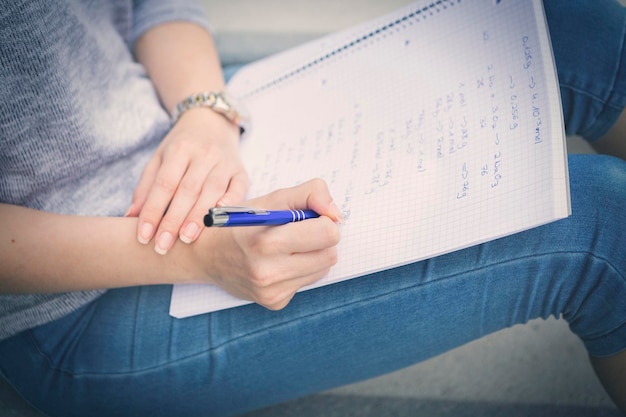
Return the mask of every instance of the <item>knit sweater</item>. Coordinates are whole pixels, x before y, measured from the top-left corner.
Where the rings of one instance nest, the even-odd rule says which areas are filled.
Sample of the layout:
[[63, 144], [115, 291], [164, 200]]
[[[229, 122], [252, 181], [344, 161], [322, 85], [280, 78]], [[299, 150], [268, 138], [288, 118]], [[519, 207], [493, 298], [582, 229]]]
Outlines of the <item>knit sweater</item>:
[[[0, 202], [65, 214], [99, 216], [123, 216], [130, 203], [132, 194], [143, 168], [170, 127], [170, 122], [143, 67], [134, 60], [131, 49], [137, 38], [148, 29], [165, 21], [182, 20], [194, 22], [208, 28], [201, 5], [181, 0], [0, 0]], [[105, 291], [82, 291], [68, 293], [13, 295], [0, 295], [0, 340], [22, 331], [63, 317], [100, 296]]]

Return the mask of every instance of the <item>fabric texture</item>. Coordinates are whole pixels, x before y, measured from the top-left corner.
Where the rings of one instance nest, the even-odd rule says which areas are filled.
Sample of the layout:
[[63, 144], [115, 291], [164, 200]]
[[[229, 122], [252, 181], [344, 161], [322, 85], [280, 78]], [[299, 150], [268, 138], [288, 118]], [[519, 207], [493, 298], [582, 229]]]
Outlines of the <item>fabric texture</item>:
[[391, 372], [429, 358], [509, 326], [552, 315], [566, 320], [593, 356], [608, 356], [626, 348], [626, 257], [622, 256], [625, 245], [626, 163], [616, 158], [592, 155], [576, 155], [569, 158], [574, 216], [519, 234], [410, 265], [299, 293], [283, 311], [270, 311], [254, 304], [178, 320], [168, 315], [171, 286], [152, 286], [111, 290], [100, 298], [63, 318], [0, 342], [0, 370], [23, 396], [50, 416], [139, 416], [162, 417], [232, 416], [287, 400]]
[[[544, 2], [559, 77], [566, 131], [571, 134], [576, 134], [582, 136], [589, 141], [596, 141], [608, 131], [623, 110], [626, 99], [626, 29], [624, 7], [614, 0], [601, 0], [591, 3], [587, 1], [560, 2], [555, 0], [545, 0]], [[584, 52], [590, 60], [583, 58], [574, 51]]]
[[[148, 160], [170, 127], [168, 114], [162, 107], [143, 67], [135, 62], [131, 53], [133, 43], [142, 33], [157, 24], [173, 20], [191, 21], [210, 29], [200, 5], [189, 1], [144, 0], [84, 1], [45, 0], [3, 1], [0, 5], [0, 201], [57, 213], [98, 216], [122, 216], [130, 204], [132, 193]], [[73, 293], [28, 295], [0, 295], [0, 340], [23, 330], [61, 317], [101, 295], [105, 291], [85, 291]]]

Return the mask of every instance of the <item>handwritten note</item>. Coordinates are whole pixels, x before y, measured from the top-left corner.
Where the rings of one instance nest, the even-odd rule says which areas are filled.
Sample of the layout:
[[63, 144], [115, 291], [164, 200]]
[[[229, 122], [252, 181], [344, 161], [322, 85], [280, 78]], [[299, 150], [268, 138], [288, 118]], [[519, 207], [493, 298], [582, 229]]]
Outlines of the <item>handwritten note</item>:
[[[252, 126], [242, 143], [242, 154], [252, 180], [250, 196], [261, 195], [278, 188], [292, 186], [317, 176], [325, 180], [346, 219], [339, 251], [339, 263], [315, 287], [442, 254], [516, 232], [567, 216], [569, 211], [566, 158], [558, 89], [540, 1], [527, 2], [480, 0], [451, 0], [447, 1], [421, 1], [389, 15], [244, 68], [229, 87], [241, 99], [252, 115]], [[180, 317], [242, 304], [213, 286], [175, 286], [171, 314]]]

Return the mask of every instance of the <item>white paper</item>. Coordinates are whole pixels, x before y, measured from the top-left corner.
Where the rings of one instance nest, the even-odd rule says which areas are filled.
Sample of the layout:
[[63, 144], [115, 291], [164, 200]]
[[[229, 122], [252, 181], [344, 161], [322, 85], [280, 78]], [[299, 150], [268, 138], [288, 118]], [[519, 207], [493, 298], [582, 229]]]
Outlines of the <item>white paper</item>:
[[[541, 1], [458, 0], [433, 2], [424, 0], [376, 20], [245, 67], [233, 80], [228, 89], [241, 100], [251, 115], [251, 125], [242, 142], [242, 157], [252, 179], [250, 197], [319, 177], [327, 182], [346, 219], [339, 248], [339, 263], [314, 287], [421, 260], [504, 236], [568, 216], [570, 205], [566, 155], [559, 92]], [[179, 318], [247, 303], [211, 285], [175, 285], [170, 314]]]

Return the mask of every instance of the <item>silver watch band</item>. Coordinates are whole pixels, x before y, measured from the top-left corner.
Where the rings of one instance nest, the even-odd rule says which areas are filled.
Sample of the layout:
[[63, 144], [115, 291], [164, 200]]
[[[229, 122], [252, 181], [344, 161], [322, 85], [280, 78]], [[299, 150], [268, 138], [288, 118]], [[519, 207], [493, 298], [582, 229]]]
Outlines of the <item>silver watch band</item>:
[[192, 108], [201, 107], [207, 107], [220, 114], [234, 124], [240, 127], [242, 134], [244, 130], [243, 123], [243, 116], [238, 112], [222, 92], [203, 92], [192, 95], [186, 98], [177, 104], [173, 111], [171, 119], [173, 124], [177, 121], [184, 112]]

